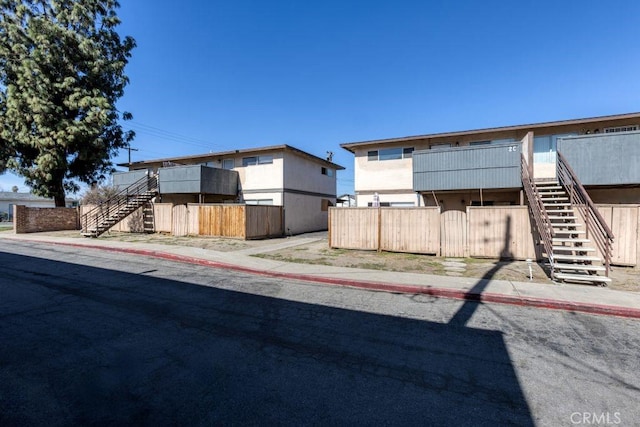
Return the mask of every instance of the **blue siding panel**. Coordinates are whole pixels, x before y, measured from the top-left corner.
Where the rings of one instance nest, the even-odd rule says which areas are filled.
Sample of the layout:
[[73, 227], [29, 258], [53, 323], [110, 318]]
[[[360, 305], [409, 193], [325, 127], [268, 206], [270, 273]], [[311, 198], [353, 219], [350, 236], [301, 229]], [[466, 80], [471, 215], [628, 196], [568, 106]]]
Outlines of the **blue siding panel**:
[[558, 140], [558, 151], [563, 154], [583, 185], [617, 185], [640, 184], [640, 131], [623, 133], [586, 135], [562, 138]]
[[430, 191], [511, 188], [521, 188], [521, 143], [502, 144], [474, 146], [435, 150], [427, 150], [415, 151], [413, 155], [413, 188], [415, 192]]

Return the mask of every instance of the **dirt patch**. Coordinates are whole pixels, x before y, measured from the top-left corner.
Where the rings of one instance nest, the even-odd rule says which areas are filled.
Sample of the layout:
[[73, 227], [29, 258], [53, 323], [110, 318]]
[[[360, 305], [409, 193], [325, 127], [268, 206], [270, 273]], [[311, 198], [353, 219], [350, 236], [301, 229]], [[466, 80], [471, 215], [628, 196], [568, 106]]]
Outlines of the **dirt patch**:
[[[481, 278], [522, 282], [529, 281], [529, 266], [526, 261], [504, 261], [493, 259], [462, 258], [458, 259], [445, 258], [427, 255], [354, 250], [329, 248], [327, 239], [323, 239], [308, 244], [262, 253], [254, 256], [287, 262], [318, 264], [347, 267], [371, 269], [476, 278]], [[640, 292], [640, 268], [613, 267], [610, 276], [612, 280], [611, 289], [627, 291]], [[532, 281], [538, 283], [551, 283], [544, 263], [539, 264], [534, 262], [531, 266]]]
[[[329, 248], [326, 232], [313, 233], [285, 238], [258, 240], [243, 240], [228, 238], [199, 236], [178, 237], [160, 233], [146, 234], [112, 232], [104, 234], [98, 239], [123, 242], [135, 242], [194, 247], [223, 252], [229, 252], [253, 249], [258, 253], [253, 256], [287, 262], [328, 265], [344, 267], [465, 277], [517, 281], [529, 281], [529, 265], [524, 261], [502, 261], [494, 259], [461, 258], [455, 259], [417, 254], [382, 252]], [[610, 275], [612, 279], [611, 289], [627, 291], [640, 292], [640, 268], [619, 267], [613, 266]], [[551, 283], [543, 263], [539, 264], [534, 262], [530, 267], [534, 283]], [[78, 231], [61, 231], [57, 232], [41, 233], [44, 235], [85, 239]], [[281, 248], [284, 244], [290, 247]]]

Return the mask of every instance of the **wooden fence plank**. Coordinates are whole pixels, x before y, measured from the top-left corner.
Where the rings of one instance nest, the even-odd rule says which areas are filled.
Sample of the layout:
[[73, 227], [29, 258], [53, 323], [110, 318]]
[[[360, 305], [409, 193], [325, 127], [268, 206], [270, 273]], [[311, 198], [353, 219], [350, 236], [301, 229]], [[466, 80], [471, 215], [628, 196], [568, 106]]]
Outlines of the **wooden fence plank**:
[[380, 208], [380, 246], [382, 250], [397, 252], [421, 253], [438, 254], [440, 250], [440, 229], [437, 225], [440, 220], [439, 208], [421, 208], [417, 209], [405, 208]]
[[155, 232], [162, 232], [171, 233], [172, 231], [173, 205], [168, 203], [153, 203], [154, 227]]
[[495, 207], [471, 207], [467, 209], [469, 215], [468, 222], [469, 233], [468, 238], [469, 256], [474, 257], [501, 258], [525, 259], [529, 258], [536, 259], [535, 245], [527, 206], [497, 206]]
[[457, 257], [461, 258], [467, 256], [467, 250], [466, 252], [468, 231], [467, 228], [467, 213], [455, 210], [442, 212], [440, 222], [440, 234], [441, 238], [440, 247], [441, 255], [447, 257]]
[[376, 250], [378, 247], [378, 208], [337, 208], [331, 207], [330, 223], [331, 235], [330, 247], [339, 248], [371, 250]]

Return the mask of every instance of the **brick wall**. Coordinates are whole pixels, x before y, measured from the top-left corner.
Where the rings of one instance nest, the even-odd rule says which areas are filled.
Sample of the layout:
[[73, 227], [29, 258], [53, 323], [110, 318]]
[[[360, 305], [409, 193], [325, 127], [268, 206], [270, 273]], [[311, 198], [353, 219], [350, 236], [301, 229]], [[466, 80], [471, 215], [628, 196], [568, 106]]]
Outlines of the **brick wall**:
[[66, 230], [80, 230], [78, 212], [78, 208], [34, 208], [18, 205], [14, 205], [14, 232], [17, 234], [38, 232]]

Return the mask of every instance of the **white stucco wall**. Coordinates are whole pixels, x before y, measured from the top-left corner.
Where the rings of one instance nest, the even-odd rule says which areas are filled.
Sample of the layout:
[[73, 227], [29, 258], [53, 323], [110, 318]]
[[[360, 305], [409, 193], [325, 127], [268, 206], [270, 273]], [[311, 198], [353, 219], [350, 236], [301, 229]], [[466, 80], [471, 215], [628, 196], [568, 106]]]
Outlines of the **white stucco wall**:
[[272, 200], [272, 204], [276, 206], [283, 206], [283, 196], [282, 191], [266, 192], [262, 191], [258, 191], [254, 192], [243, 193], [242, 203], [251, 203], [255, 201], [259, 201], [264, 204], [264, 202], [268, 200]]
[[[328, 229], [328, 210], [322, 210], [323, 204], [322, 197], [311, 196], [299, 194], [285, 193], [285, 234], [297, 234]], [[332, 202], [334, 204], [335, 198]]]

